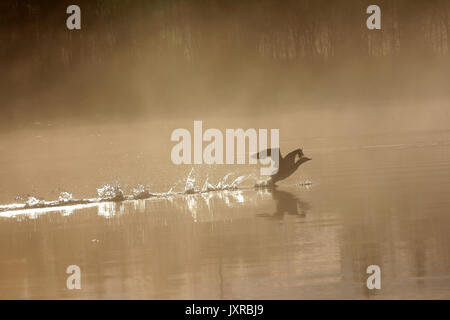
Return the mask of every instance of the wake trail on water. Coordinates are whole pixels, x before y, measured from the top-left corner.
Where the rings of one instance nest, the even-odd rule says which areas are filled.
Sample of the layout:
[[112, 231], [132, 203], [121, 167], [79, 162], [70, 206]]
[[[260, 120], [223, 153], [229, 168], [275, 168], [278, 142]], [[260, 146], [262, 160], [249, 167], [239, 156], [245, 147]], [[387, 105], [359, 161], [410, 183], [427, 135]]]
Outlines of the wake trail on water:
[[41, 209], [50, 211], [61, 207], [65, 208], [70, 206], [77, 207], [81, 206], [86, 207], [97, 205], [103, 202], [121, 202], [129, 200], [143, 200], [153, 198], [166, 198], [178, 195], [184, 195], [201, 194], [218, 191], [227, 191], [253, 189], [250, 187], [245, 188], [241, 186], [244, 181], [250, 179], [255, 179], [255, 183], [253, 188], [264, 187], [269, 187], [268, 180], [257, 180], [252, 174], [248, 175], [240, 175], [233, 179], [229, 179], [234, 173], [228, 173], [215, 184], [211, 182], [208, 175], [203, 183], [198, 183], [194, 173], [194, 168], [192, 168], [187, 177], [183, 179], [184, 183], [184, 187], [182, 191], [174, 191], [176, 184], [166, 192], [151, 192], [145, 186], [140, 184], [132, 189], [131, 194], [125, 194], [119, 184], [106, 184], [96, 190], [98, 197], [94, 198], [78, 199], [74, 198], [72, 194], [68, 192], [62, 192], [59, 196], [58, 200], [47, 201], [30, 195], [24, 203], [16, 203], [0, 205], [0, 217], [4, 214], [24, 210]]

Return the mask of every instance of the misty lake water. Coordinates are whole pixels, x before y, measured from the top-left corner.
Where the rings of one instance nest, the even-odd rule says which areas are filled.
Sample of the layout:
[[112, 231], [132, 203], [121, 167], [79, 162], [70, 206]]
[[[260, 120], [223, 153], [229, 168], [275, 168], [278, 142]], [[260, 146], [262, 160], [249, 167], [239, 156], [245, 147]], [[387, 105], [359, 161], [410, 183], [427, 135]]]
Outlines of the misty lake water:
[[[48, 200], [57, 199], [60, 192], [68, 191], [78, 198], [96, 197], [96, 189], [107, 183], [119, 183], [126, 194], [138, 184], [144, 184], [153, 192], [182, 191], [192, 167], [196, 186], [201, 187], [207, 177], [214, 184], [230, 173], [230, 180], [242, 175], [246, 177], [237, 190], [165, 195], [142, 200], [131, 200], [58, 208], [0, 212], [0, 298], [62, 299], [197, 299], [410, 298], [450, 298], [450, 131], [355, 135], [297, 137], [295, 126], [279, 132], [282, 155], [303, 145], [305, 154], [313, 159], [274, 189], [253, 189], [259, 169], [253, 166], [174, 166], [170, 161], [170, 131], [177, 126], [173, 124], [122, 126], [59, 127], [52, 124], [36, 123], [28, 128], [1, 134], [0, 139], [0, 204], [19, 202], [29, 194]], [[382, 290], [368, 290], [366, 267], [379, 264], [382, 275]], [[81, 290], [68, 290], [66, 269], [70, 264], [81, 267]], [[270, 128], [266, 123], [257, 123], [263, 128]], [[239, 127], [251, 127], [246, 122]]]

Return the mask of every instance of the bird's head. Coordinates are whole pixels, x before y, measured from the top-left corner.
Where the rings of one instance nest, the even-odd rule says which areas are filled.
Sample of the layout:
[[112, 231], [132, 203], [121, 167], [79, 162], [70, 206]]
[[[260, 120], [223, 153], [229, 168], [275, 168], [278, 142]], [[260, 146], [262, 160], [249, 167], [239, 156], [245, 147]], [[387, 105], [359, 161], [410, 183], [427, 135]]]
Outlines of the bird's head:
[[298, 150], [295, 156], [295, 162], [298, 163], [298, 162], [303, 163], [307, 161], [312, 160], [311, 158], [304, 156], [303, 150], [302, 149], [298, 149]]

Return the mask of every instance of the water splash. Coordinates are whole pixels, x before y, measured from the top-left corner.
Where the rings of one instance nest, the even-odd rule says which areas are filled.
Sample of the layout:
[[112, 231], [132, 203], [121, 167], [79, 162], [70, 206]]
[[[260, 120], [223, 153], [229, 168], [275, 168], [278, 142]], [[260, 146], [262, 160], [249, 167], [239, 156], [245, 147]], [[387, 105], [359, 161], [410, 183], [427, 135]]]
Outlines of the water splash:
[[254, 187], [257, 188], [266, 188], [272, 186], [271, 179], [269, 178], [270, 179], [260, 180], [256, 180]]
[[308, 180], [304, 180], [306, 181], [301, 181], [297, 183], [296, 184], [297, 187], [303, 187], [307, 189], [308, 189], [312, 188], [313, 184], [312, 181]]
[[230, 183], [227, 183], [228, 179], [234, 173], [227, 173], [223, 178], [218, 181], [216, 185], [210, 183], [208, 175], [206, 178], [202, 186], [201, 187], [196, 185], [197, 180], [194, 175], [194, 168], [192, 168], [187, 176], [185, 185], [183, 193], [186, 194], [192, 194], [206, 192], [225, 190], [232, 190], [237, 189], [239, 185], [243, 182], [246, 176], [240, 176], [235, 179]]
[[101, 200], [116, 201], [120, 201], [124, 200], [124, 194], [119, 185], [114, 186], [110, 184], [106, 184], [100, 188], [97, 189], [97, 191], [98, 195]]
[[217, 184], [215, 188], [215, 190], [224, 190], [226, 187], [226, 182], [231, 173], [229, 173], [225, 175]]
[[247, 177], [243, 175], [236, 178], [229, 184], [227, 184], [227, 181], [229, 177], [232, 173], [228, 173], [220, 180], [219, 181], [215, 186], [210, 183], [208, 177], [205, 181], [202, 188], [201, 187], [201, 192], [219, 191], [224, 190], [234, 190], [238, 188], [239, 186]]
[[186, 194], [191, 194], [196, 193], [195, 182], [196, 181], [194, 175], [193, 177], [194, 172], [194, 168], [191, 168], [191, 170], [187, 178], [186, 177], [186, 182], [184, 190], [185, 195]]
[[214, 191], [215, 189], [215, 187], [211, 184], [209, 182], [209, 178], [207, 177], [205, 181], [201, 190], [202, 193], [211, 192], [209, 191]]
[[152, 196], [152, 194], [142, 185], [140, 183], [137, 187], [132, 189], [132, 195], [133, 199], [137, 200], [142, 199], [146, 199]]
[[65, 192], [61, 192], [59, 196], [58, 201], [61, 203], [66, 203], [72, 201], [73, 201], [73, 195], [71, 193]]
[[236, 178], [229, 186], [229, 188], [233, 189], [237, 189], [240, 184], [245, 180], [246, 176], [240, 176]]
[[26, 206], [31, 207], [36, 207], [40, 206], [45, 205], [45, 201], [41, 199], [37, 199], [36, 197], [31, 196], [27, 199], [26, 204]]
[[[226, 191], [224, 192], [239, 190], [242, 182], [251, 176], [242, 175], [237, 177], [229, 183], [228, 181], [233, 172], [228, 173], [215, 184], [210, 182], [208, 175], [202, 185], [196, 185], [196, 181], [194, 168], [192, 168], [185, 180], [184, 190], [180, 192], [175, 192], [174, 189], [178, 183], [173, 186], [166, 192], [159, 193], [155, 192], [150, 192], [144, 185], [140, 184], [133, 188], [130, 195], [125, 195], [119, 184], [106, 184], [96, 190], [99, 198], [75, 199], [71, 193], [67, 192], [61, 192], [57, 200], [53, 201], [47, 201], [31, 196], [27, 196], [28, 198], [21, 203], [17, 203], [0, 205], [0, 211], [3, 216], [8, 216], [8, 212], [20, 212], [32, 209], [35, 210], [42, 209], [42, 213], [61, 207], [65, 208], [60, 210], [66, 210], [67, 214], [73, 213], [71, 207], [76, 208], [83, 206], [97, 206], [107, 202], [121, 202], [129, 200], [143, 200], [155, 197], [163, 197], [169, 200], [177, 195], [186, 195], [201, 194], [205, 201], [209, 203], [209, 197], [206, 198], [202, 195], [208, 195], [208, 193], [218, 191]], [[240, 195], [234, 200], [242, 201]], [[110, 208], [102, 207], [107, 211], [111, 211]]]

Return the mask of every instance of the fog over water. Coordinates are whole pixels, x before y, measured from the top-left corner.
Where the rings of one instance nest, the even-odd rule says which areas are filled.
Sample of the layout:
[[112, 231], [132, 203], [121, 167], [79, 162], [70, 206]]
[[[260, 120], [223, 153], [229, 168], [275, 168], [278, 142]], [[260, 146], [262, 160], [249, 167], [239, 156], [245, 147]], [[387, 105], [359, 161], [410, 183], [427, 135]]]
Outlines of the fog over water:
[[[449, 5], [444, 1], [380, 1], [383, 27], [379, 30], [368, 30], [365, 23], [369, 1], [282, 1], [192, 1], [180, 0], [158, 1], [78, 1], [83, 16], [81, 30], [71, 31], [65, 27], [67, 1], [54, 1], [10, 0], [2, 3], [0, 16], [2, 45], [0, 49], [2, 113], [2, 130], [10, 130], [20, 125], [27, 126], [34, 122], [95, 123], [100, 120], [128, 123], [130, 119], [169, 118], [175, 117], [240, 114], [253, 115], [298, 112], [334, 111], [339, 114], [343, 108], [353, 114], [370, 117], [372, 112], [389, 115], [390, 108], [402, 108], [401, 118], [396, 118], [398, 127], [422, 119], [417, 110], [424, 110], [437, 103], [445, 106], [448, 101], [450, 65], [448, 59]], [[432, 109], [429, 116], [438, 123], [446, 114]]]

